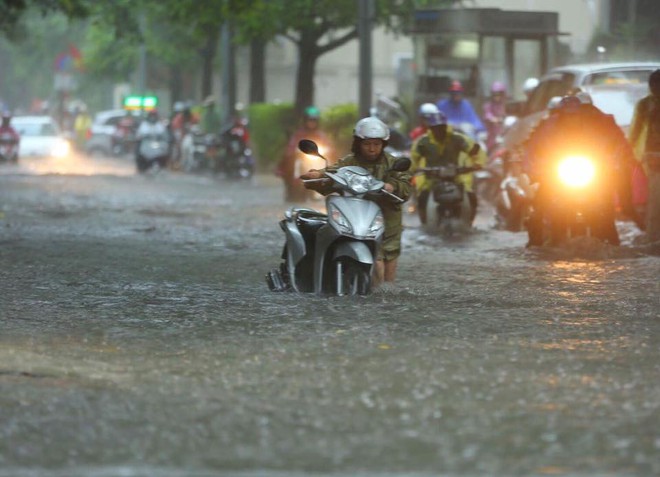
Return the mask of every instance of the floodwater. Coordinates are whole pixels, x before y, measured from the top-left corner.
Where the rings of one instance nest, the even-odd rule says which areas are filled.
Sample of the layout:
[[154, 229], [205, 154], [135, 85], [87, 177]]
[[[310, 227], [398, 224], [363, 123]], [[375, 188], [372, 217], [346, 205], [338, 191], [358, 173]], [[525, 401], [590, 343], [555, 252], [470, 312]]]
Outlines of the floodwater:
[[655, 248], [635, 245], [639, 235], [630, 224], [620, 223], [624, 246], [615, 248], [580, 240], [562, 249], [525, 251], [526, 235], [492, 230], [488, 207], [479, 214], [476, 233], [448, 240], [425, 235], [409, 215], [397, 283], [365, 297], [324, 297], [268, 292], [264, 273], [278, 264], [283, 238], [277, 222], [286, 208], [278, 180], [264, 175], [243, 184], [169, 172], [137, 176], [130, 161], [78, 159], [78, 165], [32, 162], [0, 168], [0, 477], [349, 476], [475, 476], [479, 475], [660, 476], [660, 259]]

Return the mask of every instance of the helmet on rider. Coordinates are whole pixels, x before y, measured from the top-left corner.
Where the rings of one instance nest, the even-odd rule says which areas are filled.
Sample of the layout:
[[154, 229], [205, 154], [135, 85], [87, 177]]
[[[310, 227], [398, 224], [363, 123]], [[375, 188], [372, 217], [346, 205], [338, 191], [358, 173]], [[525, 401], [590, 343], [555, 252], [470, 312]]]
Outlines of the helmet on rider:
[[356, 123], [353, 133], [353, 141], [351, 149], [352, 153], [356, 154], [365, 153], [362, 150], [362, 143], [364, 140], [375, 139], [381, 140], [383, 149], [387, 146], [390, 135], [389, 127], [382, 121], [375, 117], [368, 117], [361, 119]]
[[159, 120], [159, 115], [157, 109], [152, 109], [147, 112], [146, 120], [151, 123], [155, 123]]
[[359, 120], [355, 126], [353, 134], [355, 138], [362, 139], [380, 139], [384, 141], [389, 140], [390, 134], [388, 126], [378, 118], [372, 117], [368, 117]]
[[425, 117], [427, 126], [432, 127], [446, 125], [447, 123], [447, 118], [444, 113], [438, 110], [437, 112], [429, 115]]
[[554, 96], [548, 102], [546, 108], [551, 111], [557, 109], [563, 97], [559, 96]]
[[312, 119], [317, 121], [320, 117], [320, 111], [317, 107], [313, 106], [310, 106], [304, 109], [303, 115], [305, 120]]
[[573, 95], [568, 95], [563, 97], [559, 103], [558, 108], [559, 110], [569, 112], [576, 112], [580, 107], [583, 103], [577, 96]]
[[175, 113], [178, 113], [183, 111], [184, 107], [184, 103], [182, 101], [178, 101], [174, 103], [173, 109]]
[[529, 96], [539, 84], [539, 80], [536, 78], [528, 78], [523, 84], [523, 91], [525, 95]]
[[419, 114], [421, 117], [425, 117], [428, 115], [437, 113], [439, 110], [437, 106], [433, 103], [423, 103], [419, 108]]
[[491, 93], [494, 94], [506, 94], [507, 89], [505, 84], [501, 81], [494, 81], [492, 84], [491, 89]]
[[456, 80], [452, 81], [450, 86], [448, 90], [451, 93], [462, 93], [464, 90], [463, 86], [460, 81]]

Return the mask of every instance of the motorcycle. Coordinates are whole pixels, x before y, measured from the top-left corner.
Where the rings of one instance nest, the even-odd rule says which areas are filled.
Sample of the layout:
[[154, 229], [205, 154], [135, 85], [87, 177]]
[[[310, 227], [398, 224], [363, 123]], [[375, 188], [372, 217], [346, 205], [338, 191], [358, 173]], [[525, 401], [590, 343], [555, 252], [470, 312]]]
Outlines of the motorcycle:
[[220, 152], [218, 162], [217, 171], [224, 174], [227, 178], [248, 179], [254, 175], [255, 163], [251, 150], [248, 146], [245, 139], [246, 133], [246, 127], [242, 124], [231, 126], [221, 134], [218, 146]]
[[[307, 184], [331, 181], [334, 193], [326, 197], [327, 214], [308, 208], [293, 207], [288, 209], [280, 225], [286, 236], [280, 267], [272, 270], [265, 277], [271, 291], [313, 292], [319, 294], [354, 295], [367, 295], [371, 290], [373, 268], [385, 228], [383, 216], [379, 206], [367, 197], [379, 194], [384, 194], [399, 202], [404, 202], [401, 198], [384, 190], [384, 183], [376, 179], [362, 167], [346, 166], [333, 173], [325, 171], [325, 178], [306, 180]], [[301, 140], [298, 148], [306, 154], [313, 155], [327, 161], [319, 152], [315, 142], [308, 140]], [[396, 159], [393, 170], [404, 171], [410, 167], [410, 159]]]
[[215, 173], [217, 169], [220, 141], [217, 134], [207, 133], [203, 133], [198, 125], [193, 125], [190, 129], [190, 134], [186, 135], [182, 144], [182, 150], [184, 153], [182, 163], [182, 168], [183, 172], [200, 173], [208, 172]]
[[458, 166], [454, 164], [450, 164], [442, 166], [426, 167], [417, 170], [415, 174], [423, 174], [429, 179], [433, 181], [432, 196], [436, 204], [435, 215], [436, 219], [435, 228], [442, 231], [444, 235], [449, 236], [456, 231], [470, 229], [470, 223], [468, 216], [469, 207], [466, 203], [467, 199], [463, 185], [457, 182], [458, 176], [476, 171], [480, 167], [468, 166]]
[[4, 133], [0, 135], [0, 162], [11, 162], [15, 163], [18, 162], [18, 142], [15, 137], [11, 134]]
[[136, 142], [136, 134], [134, 129], [116, 128], [111, 137], [111, 150], [113, 155], [119, 157], [126, 155], [133, 151], [134, 151]]
[[[539, 201], [543, 204], [544, 226], [549, 230], [551, 243], [556, 245], [566, 240], [581, 236], [592, 237], [618, 245], [619, 241], [616, 229], [612, 188], [608, 186], [606, 170], [587, 155], [569, 155], [554, 163], [541, 186]], [[531, 240], [533, 231], [529, 230]]]
[[514, 232], [520, 231], [526, 223], [531, 213], [532, 200], [538, 184], [530, 185], [528, 176], [523, 173], [514, 173], [506, 176], [502, 181], [499, 188], [499, 193], [495, 201], [497, 214], [496, 219], [498, 228]]
[[138, 172], [142, 173], [157, 165], [161, 168], [165, 168], [169, 162], [170, 150], [168, 136], [164, 133], [149, 133], [139, 139], [138, 152], [136, 160]]

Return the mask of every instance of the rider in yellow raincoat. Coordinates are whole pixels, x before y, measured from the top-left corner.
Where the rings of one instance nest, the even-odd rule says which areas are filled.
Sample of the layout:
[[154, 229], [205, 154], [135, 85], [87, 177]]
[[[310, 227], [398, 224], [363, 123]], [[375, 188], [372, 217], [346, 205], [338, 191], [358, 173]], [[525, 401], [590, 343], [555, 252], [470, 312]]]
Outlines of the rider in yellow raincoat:
[[649, 241], [655, 241], [660, 240], [660, 70], [656, 70], [649, 76], [649, 86], [650, 94], [639, 101], [636, 105], [633, 118], [629, 132], [629, 139], [635, 152], [636, 158], [643, 168], [648, 180], [648, 196], [646, 208], [646, 228]]
[[[469, 166], [484, 166], [487, 159], [485, 152], [477, 143], [470, 138], [460, 133], [454, 131], [452, 127], [447, 124], [447, 119], [438, 109], [437, 112], [430, 113], [426, 119], [429, 130], [413, 143], [411, 154], [412, 165], [410, 170], [413, 174], [419, 168], [436, 166], [444, 164], [455, 164], [460, 167]], [[427, 208], [428, 198], [433, 186], [433, 180], [428, 178], [424, 174], [420, 174], [415, 177], [415, 183], [418, 199], [418, 212], [421, 223], [425, 224], [427, 220]], [[474, 187], [474, 179], [472, 173], [458, 175], [456, 181], [462, 185], [469, 199], [471, 210], [471, 223], [476, 215], [477, 205], [477, 197]]]

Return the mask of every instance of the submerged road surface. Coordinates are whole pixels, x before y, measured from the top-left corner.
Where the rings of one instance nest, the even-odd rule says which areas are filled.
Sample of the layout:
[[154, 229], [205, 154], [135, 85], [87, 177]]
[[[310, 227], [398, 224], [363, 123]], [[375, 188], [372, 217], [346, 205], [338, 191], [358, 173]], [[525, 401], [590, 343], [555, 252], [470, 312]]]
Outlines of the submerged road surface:
[[425, 235], [409, 215], [397, 284], [361, 298], [305, 296], [268, 292], [263, 274], [278, 264], [283, 238], [277, 223], [286, 208], [279, 182], [266, 175], [242, 184], [169, 172], [137, 177], [130, 162], [80, 160], [75, 168], [35, 161], [0, 169], [0, 477], [150, 476], [474, 476], [479, 475], [660, 476], [660, 259], [652, 249], [633, 246], [636, 233], [629, 224], [620, 224], [625, 246], [616, 249], [582, 241], [561, 250], [526, 251], [524, 235], [491, 230], [488, 210], [479, 214], [476, 233], [449, 241]]

